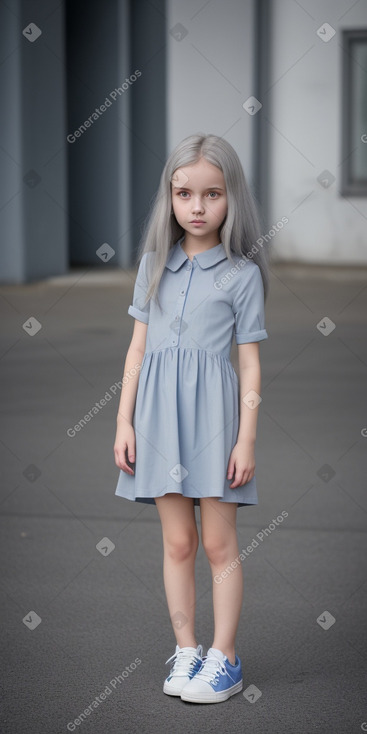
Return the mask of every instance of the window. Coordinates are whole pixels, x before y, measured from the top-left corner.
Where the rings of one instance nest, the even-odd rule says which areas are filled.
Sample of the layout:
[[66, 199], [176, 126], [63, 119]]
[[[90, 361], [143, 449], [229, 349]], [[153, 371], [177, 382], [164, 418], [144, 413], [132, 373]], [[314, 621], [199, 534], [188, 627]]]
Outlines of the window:
[[342, 37], [343, 68], [342, 113], [342, 194], [352, 196], [367, 196], [367, 30], [343, 30]]

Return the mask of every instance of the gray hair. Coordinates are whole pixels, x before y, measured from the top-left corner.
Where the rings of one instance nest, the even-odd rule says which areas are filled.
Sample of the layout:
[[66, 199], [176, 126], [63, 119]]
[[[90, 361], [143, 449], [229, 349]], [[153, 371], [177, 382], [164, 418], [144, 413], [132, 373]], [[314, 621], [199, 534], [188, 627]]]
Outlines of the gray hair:
[[156, 252], [155, 258], [151, 258], [147, 299], [152, 298], [158, 300], [158, 290], [169, 252], [176, 242], [184, 235], [184, 231], [171, 212], [172, 205], [171, 184], [172, 176], [176, 170], [195, 163], [202, 157], [222, 171], [225, 181], [227, 193], [227, 214], [222, 225], [219, 229], [219, 235], [228, 259], [233, 263], [233, 252], [243, 258], [253, 260], [260, 268], [264, 289], [264, 299], [267, 297], [269, 280], [268, 271], [268, 252], [255, 243], [261, 238], [260, 223], [256, 204], [248, 186], [238, 155], [230, 144], [222, 138], [214, 135], [195, 134], [184, 139], [171, 153], [163, 169], [158, 190], [153, 201], [151, 211], [147, 218], [138, 253], [138, 263], [146, 252]]

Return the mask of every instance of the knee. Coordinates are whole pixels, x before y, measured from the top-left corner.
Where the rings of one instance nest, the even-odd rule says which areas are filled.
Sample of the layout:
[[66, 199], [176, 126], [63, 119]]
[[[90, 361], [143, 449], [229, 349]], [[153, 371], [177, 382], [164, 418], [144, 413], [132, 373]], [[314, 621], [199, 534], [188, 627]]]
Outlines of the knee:
[[195, 556], [198, 548], [198, 536], [197, 532], [191, 531], [189, 532], [182, 532], [174, 537], [170, 537], [166, 539], [164, 544], [166, 553], [170, 559], [176, 562], [182, 562], [193, 556]]
[[209, 537], [204, 536], [202, 539], [203, 546], [207, 557], [210, 563], [215, 566], [219, 567], [227, 564], [229, 560], [233, 560], [231, 556], [233, 556], [232, 546], [226, 539], [222, 539], [211, 536]]

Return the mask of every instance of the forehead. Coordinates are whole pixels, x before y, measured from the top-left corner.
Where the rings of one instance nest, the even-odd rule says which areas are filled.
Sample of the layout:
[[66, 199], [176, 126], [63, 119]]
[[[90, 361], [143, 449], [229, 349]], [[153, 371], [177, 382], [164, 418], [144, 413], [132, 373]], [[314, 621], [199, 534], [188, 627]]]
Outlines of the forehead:
[[218, 186], [225, 189], [225, 181], [223, 173], [219, 168], [209, 162], [205, 158], [201, 158], [196, 163], [181, 167], [177, 169], [171, 177], [172, 187], [181, 188], [185, 187], [190, 188], [205, 188]]

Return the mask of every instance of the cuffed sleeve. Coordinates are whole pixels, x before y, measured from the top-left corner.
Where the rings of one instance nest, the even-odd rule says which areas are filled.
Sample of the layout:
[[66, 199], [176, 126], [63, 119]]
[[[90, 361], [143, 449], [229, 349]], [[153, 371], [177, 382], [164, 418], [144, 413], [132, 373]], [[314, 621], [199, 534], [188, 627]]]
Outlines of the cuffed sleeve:
[[150, 299], [146, 304], [146, 296], [148, 288], [147, 267], [147, 257], [148, 253], [145, 253], [140, 262], [135, 283], [133, 297], [133, 302], [128, 309], [128, 314], [129, 314], [136, 319], [146, 324], [149, 323]]
[[238, 275], [239, 280], [232, 307], [235, 319], [235, 338], [237, 344], [242, 344], [260, 341], [269, 337], [265, 328], [264, 299], [264, 291], [262, 278], [260, 269], [257, 264], [252, 262], [247, 264], [245, 268]]

